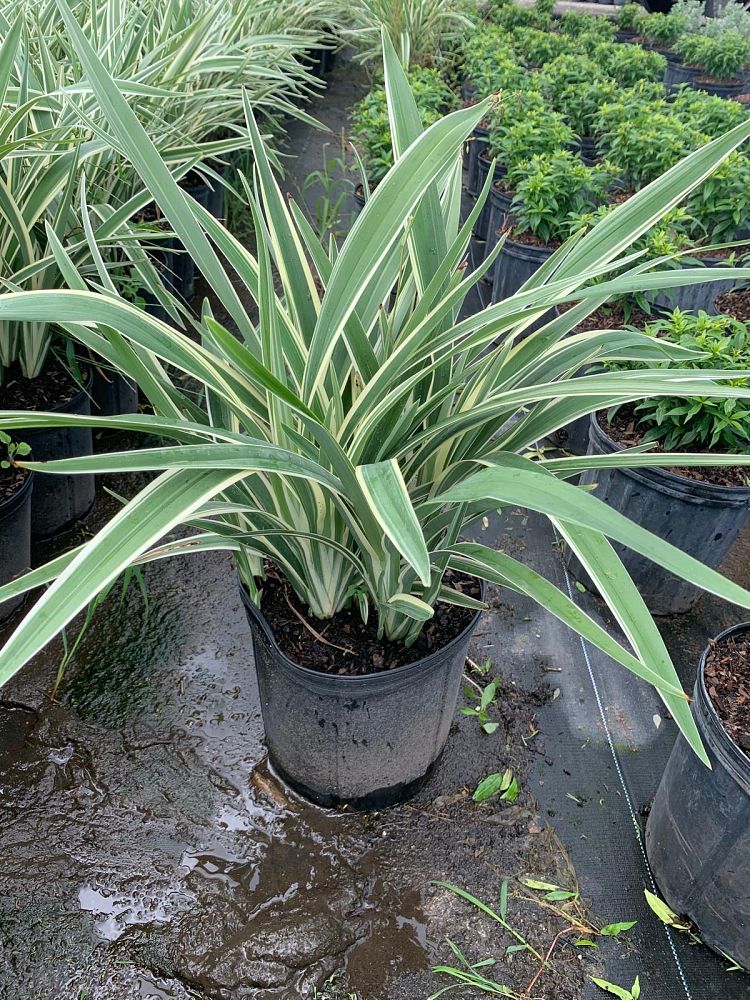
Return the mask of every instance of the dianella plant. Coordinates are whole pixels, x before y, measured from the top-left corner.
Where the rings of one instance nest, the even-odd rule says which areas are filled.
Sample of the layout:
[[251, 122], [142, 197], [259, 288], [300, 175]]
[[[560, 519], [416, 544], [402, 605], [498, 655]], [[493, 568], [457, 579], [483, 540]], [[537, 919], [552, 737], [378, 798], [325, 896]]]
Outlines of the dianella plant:
[[[48, 474], [147, 470], [157, 476], [88, 543], [0, 589], [0, 600], [42, 584], [49, 585], [0, 652], [0, 679], [6, 680], [127, 567], [174, 555], [226, 548], [235, 554], [244, 587], [262, 608], [265, 567], [273, 562], [317, 620], [351, 606], [376, 622], [381, 636], [410, 645], [440, 601], [476, 608], [481, 603], [451, 585], [455, 571], [530, 595], [567, 624], [658, 690], [695, 750], [705, 757], [686, 699], [659, 633], [609, 540], [625, 544], [716, 594], [750, 608], [750, 593], [625, 518], [568, 480], [585, 468], [721, 462], [721, 456], [654, 455], [640, 450], [583, 459], [542, 457], [533, 444], [557, 428], [593, 410], [651, 396], [748, 397], [735, 371], [667, 368], [659, 363], [690, 351], [629, 330], [574, 332], [580, 321], [617, 293], [750, 274], [738, 268], [652, 272], [629, 248], [750, 135], [745, 123], [700, 149], [595, 225], [590, 231], [565, 243], [515, 296], [461, 320], [460, 309], [469, 291], [493, 264], [501, 246], [475, 271], [466, 267], [468, 241], [483, 199], [461, 225], [461, 145], [491, 107], [492, 98], [446, 116], [424, 130], [404, 72], [386, 35], [384, 63], [395, 160], [341, 246], [321, 244], [299, 207], [282, 196], [249, 103], [246, 110], [256, 169], [246, 188], [259, 244], [255, 256], [197, 204], [187, 202], [127, 102], [61, 0], [60, 7], [90, 85], [109, 124], [111, 140], [126, 155], [205, 276], [231, 321], [221, 324], [206, 301], [198, 326], [200, 342], [73, 277], [67, 291], [13, 292], [0, 297], [0, 321], [58, 321], [77, 339], [138, 380], [154, 414], [100, 418], [2, 412], [0, 429], [84, 423], [151, 433], [168, 441], [159, 447], [26, 466]], [[622, 627], [627, 643], [617, 641], [551, 583], [508, 553], [463, 538], [468, 523], [506, 504], [546, 516], [583, 562]], [[203, 387], [201, 402], [183, 392], [172, 371]], [[607, 371], [597, 362], [644, 361], [637, 371]], [[573, 301], [574, 306], [529, 334], [554, 305]], [[257, 320], [244, 309], [249, 298], [257, 308]]]

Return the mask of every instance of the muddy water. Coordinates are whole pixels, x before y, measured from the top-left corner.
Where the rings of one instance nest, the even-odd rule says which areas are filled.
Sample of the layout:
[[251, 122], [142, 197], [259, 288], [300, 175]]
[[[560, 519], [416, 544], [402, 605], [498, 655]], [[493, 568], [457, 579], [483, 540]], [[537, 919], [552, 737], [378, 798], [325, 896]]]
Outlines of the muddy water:
[[[505, 709], [502, 731], [490, 741], [470, 719], [455, 728], [442, 768], [415, 802], [377, 815], [316, 810], [283, 787], [267, 768], [249, 638], [230, 560], [220, 555], [164, 563], [148, 570], [149, 612], [137, 594], [111, 600], [99, 613], [79, 651], [58, 703], [49, 700], [59, 650], [50, 650], [4, 690], [0, 710], [0, 996], [12, 1000], [144, 997], [274, 1000], [311, 996], [331, 976], [365, 1000], [425, 999], [436, 986], [429, 966], [448, 956], [445, 935], [481, 945], [489, 931], [466, 906], [430, 883], [445, 878], [495, 896], [501, 875], [518, 872], [534, 848], [534, 808], [519, 807], [493, 824], [465, 795], [505, 754], [502, 741], [520, 745], [513, 727], [527, 725], [535, 698], [517, 693]], [[544, 917], [534, 913], [530, 923], [544, 939], [549, 931]]]

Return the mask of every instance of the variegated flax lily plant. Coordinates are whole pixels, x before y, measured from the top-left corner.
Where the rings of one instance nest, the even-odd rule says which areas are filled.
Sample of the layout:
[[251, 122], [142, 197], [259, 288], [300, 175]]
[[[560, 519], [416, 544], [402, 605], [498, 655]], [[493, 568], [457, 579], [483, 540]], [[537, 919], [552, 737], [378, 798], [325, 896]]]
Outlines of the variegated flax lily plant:
[[[7, 680], [127, 567], [174, 555], [224, 549], [234, 551], [243, 582], [256, 601], [265, 559], [278, 566], [314, 618], [323, 619], [354, 603], [390, 639], [410, 644], [439, 601], [478, 606], [451, 588], [447, 570], [460, 571], [531, 596], [556, 616], [658, 690], [695, 750], [706, 759], [682, 688], [655, 625], [610, 543], [621, 542], [725, 599], [750, 608], [750, 594], [566, 481], [584, 468], [719, 463], [717, 456], [654, 455], [638, 451], [581, 459], [540, 457], [533, 443], [571, 420], [599, 408], [656, 395], [746, 396], [750, 390], [731, 386], [735, 372], [657, 368], [574, 376], [583, 368], [607, 359], [658, 359], [677, 349], [625, 330], [571, 333], [583, 318], [616, 293], [750, 274], [740, 269], [650, 271], [628, 248], [750, 135], [747, 123], [703, 147], [601, 221], [586, 236], [563, 246], [515, 296], [461, 320], [458, 313], [469, 291], [494, 262], [494, 255], [474, 272], [465, 266], [469, 236], [481, 202], [461, 226], [461, 146], [488, 109], [488, 102], [455, 112], [423, 131], [403, 70], [389, 41], [384, 38], [384, 62], [396, 162], [370, 199], [341, 247], [321, 245], [301, 211], [279, 191], [249, 105], [247, 115], [256, 175], [246, 187], [259, 243], [256, 257], [180, 189], [69, 12], [57, 1], [115, 143], [127, 156], [231, 317], [232, 330], [215, 320], [207, 303], [202, 311], [199, 344], [107, 291], [90, 292], [63, 259], [71, 290], [0, 294], [0, 321], [54, 319], [76, 338], [138, 381], [154, 413], [98, 419], [50, 414], [0, 413], [3, 430], [84, 423], [156, 434], [170, 443], [131, 452], [24, 465], [44, 473], [153, 471], [159, 474], [89, 542], [0, 589], [0, 600], [43, 584], [49, 585], [0, 652], [0, 681]], [[466, 524], [502, 504], [545, 514], [580, 558], [621, 625], [628, 645], [619, 643], [546, 579], [508, 554], [461, 538]], [[171, 379], [174, 369], [204, 388], [200, 405]], [[578, 304], [527, 336], [529, 328], [555, 305], [573, 300]], [[257, 305], [259, 319], [252, 322], [236, 289], [239, 281]]]

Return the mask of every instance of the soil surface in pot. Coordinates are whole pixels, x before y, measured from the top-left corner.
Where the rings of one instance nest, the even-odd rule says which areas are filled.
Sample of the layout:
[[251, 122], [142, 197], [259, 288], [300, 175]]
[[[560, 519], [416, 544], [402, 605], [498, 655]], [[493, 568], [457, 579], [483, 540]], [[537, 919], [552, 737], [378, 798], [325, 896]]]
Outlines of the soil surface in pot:
[[[630, 309], [626, 316], [624, 305], [620, 303], [612, 303], [606, 308], [602, 307], [596, 310], [574, 328], [579, 332], [585, 332], [593, 330], [616, 329], [626, 326], [636, 326], [641, 328], [643, 324], [653, 321], [654, 317], [647, 314], [637, 307]], [[565, 303], [559, 306], [559, 311], [564, 312], [574, 307], [578, 303]]]
[[[29, 473], [21, 469], [12, 467], [8, 469], [0, 469], [0, 504], [14, 496], [21, 488]], [[2, 460], [2, 452], [0, 452], [0, 460]]]
[[721, 313], [727, 314], [740, 321], [746, 323], [750, 322], [750, 288], [730, 291], [718, 296], [715, 302], [716, 309]]
[[[263, 587], [262, 611], [281, 649], [290, 659], [307, 668], [330, 674], [358, 676], [382, 672], [420, 659], [446, 646], [469, 625], [476, 612], [443, 603], [437, 605], [434, 618], [427, 622], [415, 644], [407, 648], [402, 644], [377, 638], [377, 618], [373, 612], [365, 625], [357, 609], [343, 611], [326, 621], [311, 618], [306, 607], [297, 597], [288, 583], [275, 568], [269, 568]], [[453, 573], [448, 582], [453, 588], [479, 600], [480, 594], [479, 583], [468, 577]]]
[[[24, 377], [19, 366], [15, 363], [7, 370], [4, 383], [0, 388], [0, 409], [43, 410], [51, 410], [62, 406], [74, 399], [81, 392], [81, 386], [74, 378], [69, 369], [53, 356], [49, 356], [39, 377], [32, 379]], [[84, 381], [87, 379], [87, 369], [81, 368], [81, 375]]]
[[[611, 424], [607, 419], [607, 411], [598, 411], [597, 418], [600, 426], [611, 438], [624, 447], [631, 447], [641, 444], [647, 429], [638, 423], [640, 417], [635, 411], [635, 404], [625, 404], [615, 413]], [[719, 466], [694, 468], [684, 467], [675, 467], [667, 469], [674, 474], [695, 480], [725, 487], [747, 487], [750, 476], [750, 468], [746, 466]], [[696, 450], [689, 448], [679, 448], [674, 450], [688, 455]], [[658, 442], [652, 444], [654, 452], [665, 451]]]
[[545, 241], [529, 231], [518, 232], [512, 229], [509, 233], [509, 239], [518, 244], [537, 247], [552, 250], [559, 248], [562, 245], [560, 240], [554, 240], [550, 242]]
[[744, 752], [750, 755], [750, 632], [727, 636], [719, 642], [713, 642], [711, 651], [707, 657], [705, 667], [705, 682], [708, 693], [725, 728], [732, 739]]

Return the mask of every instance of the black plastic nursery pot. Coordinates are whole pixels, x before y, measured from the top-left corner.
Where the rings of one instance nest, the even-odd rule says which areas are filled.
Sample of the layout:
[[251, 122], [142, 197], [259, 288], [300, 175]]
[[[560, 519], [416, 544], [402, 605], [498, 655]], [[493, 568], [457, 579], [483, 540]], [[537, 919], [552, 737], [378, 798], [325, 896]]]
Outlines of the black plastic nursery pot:
[[[56, 474], [41, 474], [36, 477], [33, 493], [31, 533], [33, 541], [50, 538], [67, 530], [88, 513], [95, 501], [95, 476], [91, 474], [61, 475]], [[93, 451], [92, 429], [88, 427], [55, 427], [23, 431], [22, 438], [32, 448], [32, 456], [35, 461], [46, 461], [91, 455]], [[91, 412], [91, 396], [93, 385], [93, 373], [90, 367], [86, 384], [69, 402], [55, 408], [53, 412], [89, 416]]]
[[[19, 487], [15, 492], [0, 503], [0, 586], [4, 585], [31, 568], [31, 503], [35, 477], [33, 473], [28, 473]], [[0, 603], [0, 624], [4, 623], [23, 603], [25, 594]]]
[[[487, 240], [490, 229], [492, 210], [491, 195], [488, 196], [474, 226], [474, 236], [480, 240]], [[483, 190], [493, 161], [484, 155], [480, 154], [477, 166], [477, 195]], [[493, 177], [493, 183], [501, 180], [507, 173], [506, 166], [496, 165]], [[494, 184], [491, 190], [494, 190]]]
[[[750, 869], [750, 758], [734, 743], [721, 722], [706, 688], [704, 671], [711, 645], [702, 654], [691, 710], [711, 763], [710, 771], [698, 758], [681, 735], [677, 738], [648, 817], [645, 840], [647, 855], [658, 887], [669, 906], [678, 914], [687, 916], [696, 926], [704, 943], [744, 967], [750, 969], [750, 895], [747, 888], [747, 874]], [[722, 632], [715, 641], [750, 631], [750, 621]]]
[[667, 90], [673, 91], [682, 84], [689, 84], [694, 87], [694, 78], [698, 71], [697, 67], [690, 67], [674, 61], [668, 61], [664, 76], [664, 84]]
[[[488, 199], [489, 205], [489, 218], [485, 250], [485, 256], [490, 254], [496, 245], [503, 231], [513, 225], [514, 218], [511, 209], [513, 195], [504, 191], [496, 185], [492, 186]], [[488, 278], [492, 279], [493, 276], [491, 272]]]
[[[192, 257], [185, 249], [181, 241], [175, 238], [172, 245], [173, 257], [173, 292], [188, 302], [195, 296], [195, 267]], [[208, 185], [203, 182], [183, 186], [183, 190], [203, 207], [208, 209], [210, 192]]]
[[[595, 486], [594, 495], [635, 522], [713, 568], [719, 566], [750, 517], [750, 487], [729, 487], [696, 480], [658, 468], [606, 469], [581, 473], [580, 486]], [[615, 547], [650, 611], [657, 616], [688, 612], [702, 592], [690, 583], [676, 577], [650, 560], [616, 543]], [[588, 455], [611, 454], [622, 449], [600, 426], [595, 413], [590, 416]], [[565, 561], [575, 577], [593, 589], [593, 583], [577, 559], [568, 551]]]
[[488, 129], [482, 126], [477, 126], [470, 136], [467, 143], [468, 147], [466, 189], [469, 194], [476, 197], [481, 189], [478, 185], [479, 176], [478, 172], [480, 155], [488, 146]]
[[587, 166], [592, 166], [599, 162], [600, 158], [598, 154], [597, 141], [595, 138], [585, 136], [580, 138], [579, 145], [580, 157]]
[[355, 188], [353, 194], [353, 198], [355, 205], [355, 211], [357, 214], [364, 209], [366, 202], [363, 185], [359, 183]]
[[518, 242], [508, 237], [495, 263], [492, 288], [492, 303], [501, 301], [517, 292], [520, 288], [554, 252], [554, 248], [527, 244]]
[[118, 372], [98, 365], [94, 365], [91, 398], [91, 411], [94, 416], [107, 416], [136, 413], [138, 408], [138, 390], [135, 382]]
[[469, 625], [448, 645], [417, 661], [387, 671], [362, 676], [330, 675], [301, 666], [286, 656], [279, 647], [264, 616], [241, 585], [241, 594], [251, 629], [262, 716], [270, 762], [279, 775], [304, 796], [323, 806], [346, 804], [361, 809], [380, 808], [404, 799], [417, 792], [436, 764], [445, 745], [456, 708], [467, 649], [481, 612], [476, 614]]
[[[734, 279], [726, 279], [673, 287], [668, 290], [649, 294], [648, 298], [657, 307], [671, 311], [678, 308], [684, 311], [696, 312], [702, 310], [708, 312], [715, 311], [713, 305], [715, 298], [735, 288], [737, 283]], [[696, 255], [692, 259], [692, 264], [689, 260], [682, 263], [683, 268], [696, 267], [695, 262], [705, 267], [716, 268], [726, 264], [726, 259], [703, 257]]]

